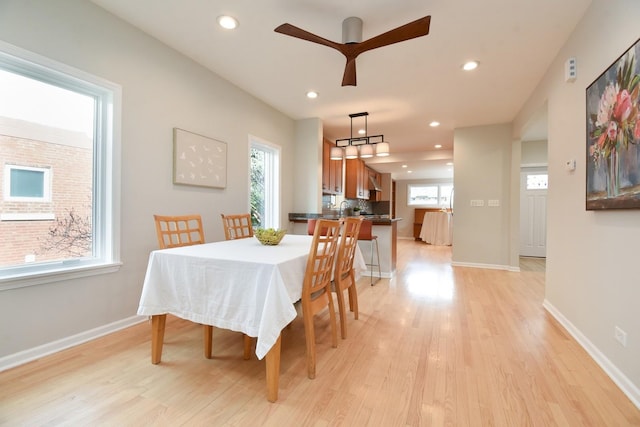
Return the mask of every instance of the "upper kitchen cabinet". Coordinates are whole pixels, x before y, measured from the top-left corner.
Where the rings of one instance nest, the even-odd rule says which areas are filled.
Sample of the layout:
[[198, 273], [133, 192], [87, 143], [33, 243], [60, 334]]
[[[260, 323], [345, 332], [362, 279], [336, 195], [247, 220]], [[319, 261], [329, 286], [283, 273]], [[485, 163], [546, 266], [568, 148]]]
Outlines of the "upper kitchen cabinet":
[[382, 189], [380, 184], [381, 180], [381, 174], [372, 169], [367, 166], [368, 177], [367, 182], [364, 184], [368, 185], [369, 191], [369, 201], [382, 201]]
[[322, 182], [322, 188], [323, 194], [343, 194], [343, 180], [342, 176], [343, 170], [343, 160], [330, 160], [330, 151], [334, 144], [327, 139], [324, 139], [323, 144]]
[[345, 198], [350, 199], [369, 199], [369, 169], [361, 159], [346, 159], [345, 186]]

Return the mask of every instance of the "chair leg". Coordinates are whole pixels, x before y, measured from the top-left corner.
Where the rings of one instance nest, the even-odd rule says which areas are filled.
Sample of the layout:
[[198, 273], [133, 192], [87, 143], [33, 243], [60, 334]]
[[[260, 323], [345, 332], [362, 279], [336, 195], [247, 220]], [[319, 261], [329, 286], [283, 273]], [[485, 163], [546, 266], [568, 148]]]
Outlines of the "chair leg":
[[329, 284], [325, 290], [328, 299], [329, 311], [330, 323], [332, 338], [332, 347], [336, 349], [338, 345], [337, 336], [337, 324], [336, 319], [335, 308], [333, 302], [333, 298]]
[[[341, 338], [345, 340], [347, 336], [346, 325], [346, 310], [343, 291], [336, 283], [336, 295], [338, 303], [338, 308], [340, 320], [340, 324]], [[349, 295], [350, 305], [351, 307], [351, 293], [349, 290]]]
[[354, 273], [352, 272], [351, 285], [347, 288], [348, 292], [350, 306], [350, 310], [354, 313], [354, 319], [358, 319], [359, 315], [358, 300], [357, 294], [357, 290]]
[[315, 341], [314, 322], [314, 318], [313, 314], [309, 313], [305, 313], [303, 316], [305, 333], [306, 351], [307, 368], [308, 372], [308, 379], [315, 379], [316, 357]]

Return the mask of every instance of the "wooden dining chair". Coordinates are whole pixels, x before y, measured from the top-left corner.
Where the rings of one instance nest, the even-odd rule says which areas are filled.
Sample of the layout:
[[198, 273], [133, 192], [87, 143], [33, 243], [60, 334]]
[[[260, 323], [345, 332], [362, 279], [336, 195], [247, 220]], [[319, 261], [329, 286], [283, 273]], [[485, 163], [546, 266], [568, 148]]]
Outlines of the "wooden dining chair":
[[169, 216], [154, 215], [157, 236], [160, 249], [201, 244], [205, 242], [204, 238], [204, 234], [201, 216], [196, 214], [191, 215]]
[[245, 214], [239, 214], [229, 215], [221, 214], [225, 236], [225, 240], [231, 240], [243, 238], [248, 238], [254, 236], [250, 213]]
[[[160, 249], [164, 249], [205, 243], [203, 226], [201, 216], [196, 214], [191, 215], [171, 216], [154, 215], [158, 241]], [[204, 353], [206, 358], [212, 358], [212, 346], [213, 326], [209, 325], [203, 325], [204, 347]], [[251, 346], [251, 337], [244, 334], [244, 349], [243, 356], [246, 361], [250, 358]], [[157, 320], [164, 322], [166, 316]]]
[[343, 220], [317, 220], [309, 255], [307, 259], [305, 274], [303, 282], [301, 302], [305, 333], [308, 378], [315, 379], [316, 367], [316, 356], [314, 318], [316, 314], [328, 307], [329, 311], [330, 325], [332, 337], [332, 346], [337, 348], [337, 333], [336, 318], [331, 288], [331, 283], [340, 230]]
[[333, 284], [333, 289], [337, 297], [340, 322], [341, 336], [343, 340], [347, 337], [346, 320], [346, 310], [344, 296], [344, 290], [348, 291], [349, 308], [354, 314], [354, 318], [358, 320], [358, 304], [355, 274], [353, 267], [359, 233], [363, 221], [363, 217], [348, 217], [345, 221], [337, 251]]
[[[251, 221], [251, 217], [249, 213], [244, 214], [237, 214], [229, 215], [221, 214], [221, 217], [226, 240], [232, 240], [251, 237], [254, 235]], [[249, 336], [243, 333], [244, 339], [244, 347], [243, 356], [246, 361], [250, 358], [253, 339]]]

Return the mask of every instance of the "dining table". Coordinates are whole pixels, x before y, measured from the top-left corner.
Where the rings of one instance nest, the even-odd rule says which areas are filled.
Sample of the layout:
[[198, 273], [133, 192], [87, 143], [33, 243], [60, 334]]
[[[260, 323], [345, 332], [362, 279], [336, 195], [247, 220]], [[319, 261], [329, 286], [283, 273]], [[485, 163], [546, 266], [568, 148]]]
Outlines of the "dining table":
[[[259, 360], [266, 359], [267, 400], [273, 402], [277, 401], [280, 369], [281, 331], [298, 315], [294, 304], [301, 298], [304, 276], [313, 236], [286, 234], [278, 245], [263, 245], [255, 238], [230, 240], [151, 251], [149, 258], [137, 314], [152, 317], [152, 364], [160, 363], [161, 359], [165, 324], [167, 314], [205, 325], [237, 331], [256, 338], [255, 354]], [[355, 254], [354, 269], [358, 278], [367, 267], [359, 248]]]
[[450, 212], [440, 211], [442, 212], [425, 212], [423, 222], [419, 237], [423, 241], [429, 244], [435, 245], [448, 246], [452, 245], [453, 233], [453, 214]]

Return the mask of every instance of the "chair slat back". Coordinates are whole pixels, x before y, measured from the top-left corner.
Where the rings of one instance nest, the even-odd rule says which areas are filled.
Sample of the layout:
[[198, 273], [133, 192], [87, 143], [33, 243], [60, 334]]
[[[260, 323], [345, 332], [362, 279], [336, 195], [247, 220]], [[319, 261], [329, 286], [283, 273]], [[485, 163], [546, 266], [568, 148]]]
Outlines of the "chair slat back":
[[226, 240], [231, 240], [243, 238], [248, 238], [254, 235], [251, 221], [251, 217], [249, 213], [245, 214], [221, 215]]
[[330, 293], [330, 286], [334, 265], [335, 255], [337, 251], [340, 229], [342, 224], [342, 220], [321, 220], [316, 221], [316, 226], [306, 267], [302, 293], [303, 301], [305, 298], [312, 299], [312, 294], [325, 289]]
[[192, 245], [205, 243], [204, 234], [201, 216], [196, 214], [191, 215], [173, 216], [168, 216], [154, 215], [157, 236], [160, 249]]
[[352, 272], [357, 243], [360, 230], [363, 223], [363, 217], [348, 217], [345, 221], [337, 251], [334, 276], [335, 280], [340, 280]]

